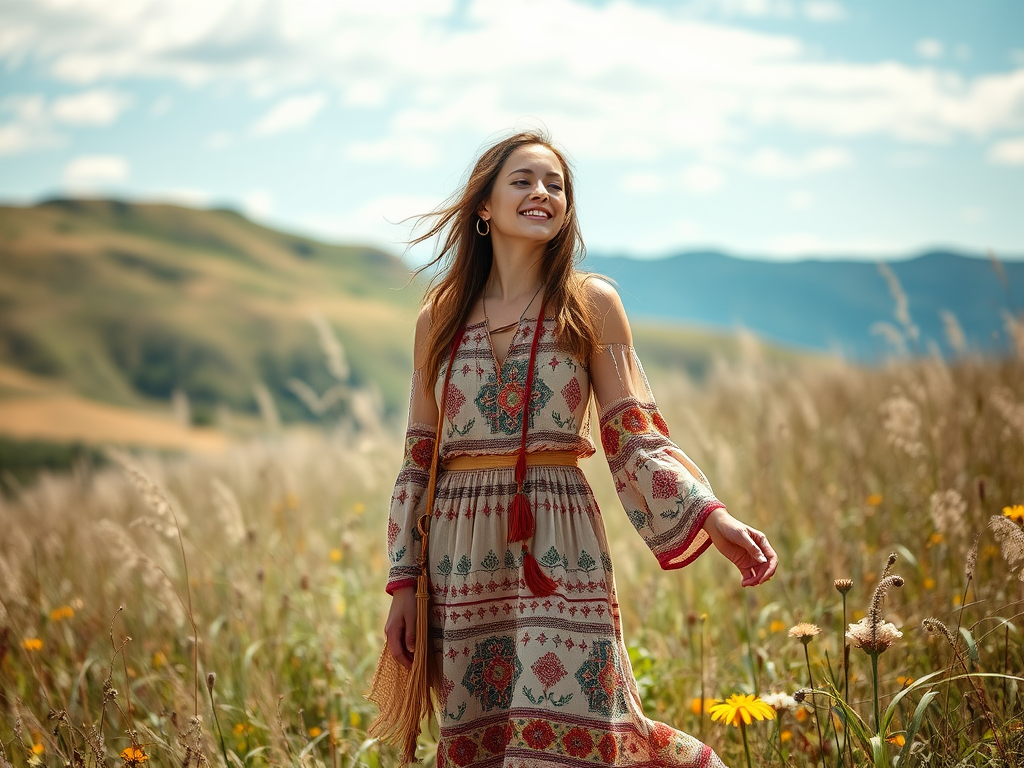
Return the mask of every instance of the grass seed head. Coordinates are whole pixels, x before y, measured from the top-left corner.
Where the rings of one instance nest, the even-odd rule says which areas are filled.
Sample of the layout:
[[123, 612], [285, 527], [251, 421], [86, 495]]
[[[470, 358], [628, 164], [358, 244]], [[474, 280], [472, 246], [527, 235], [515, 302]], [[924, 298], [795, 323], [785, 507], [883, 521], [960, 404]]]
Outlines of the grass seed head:
[[852, 579], [843, 578], [834, 580], [834, 586], [836, 590], [845, 595], [852, 589], [853, 583]]
[[[1018, 563], [1024, 560], [1024, 531], [1009, 518], [995, 515], [991, 517], [989, 525], [996, 539], [1000, 543], [1002, 557], [1011, 568], [1015, 569]], [[1024, 568], [1018, 576], [1024, 582]]]
[[796, 638], [800, 640], [806, 646], [814, 636], [820, 634], [821, 630], [817, 625], [804, 622], [796, 625], [790, 628], [788, 633], [789, 637]]
[[942, 635], [947, 641], [951, 647], [955, 648], [956, 644], [954, 635], [948, 627], [937, 618], [930, 617], [922, 620], [922, 626], [928, 633]]

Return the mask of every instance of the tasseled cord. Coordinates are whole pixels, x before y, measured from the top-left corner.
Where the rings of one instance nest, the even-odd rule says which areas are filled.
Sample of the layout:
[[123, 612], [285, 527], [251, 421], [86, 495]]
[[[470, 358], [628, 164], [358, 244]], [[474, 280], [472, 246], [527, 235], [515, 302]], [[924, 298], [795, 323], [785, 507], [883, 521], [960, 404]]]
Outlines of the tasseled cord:
[[526, 473], [526, 445], [536, 353], [544, 317], [545, 301], [542, 302], [531, 346], [525, 390], [525, 405], [522, 416], [521, 444], [515, 470], [517, 491], [509, 507], [508, 543], [522, 541], [522, 559], [525, 584], [535, 596], [549, 596], [557, 590], [557, 583], [544, 573], [539, 563], [530, 551], [526, 542], [535, 534], [535, 518], [524, 490], [524, 484]]
[[439, 674], [429, 647], [429, 609], [430, 587], [428, 571], [428, 551], [430, 522], [435, 494], [443, 417], [450, 379], [456, 356], [464, 335], [464, 330], [454, 340], [443, 389], [426, 500], [426, 510], [416, 525], [422, 537], [416, 595], [416, 629], [412, 668], [407, 672], [391, 654], [386, 644], [368, 698], [379, 706], [380, 714], [368, 730], [368, 734], [402, 750], [401, 766], [416, 762], [415, 753], [423, 719], [433, 713]]

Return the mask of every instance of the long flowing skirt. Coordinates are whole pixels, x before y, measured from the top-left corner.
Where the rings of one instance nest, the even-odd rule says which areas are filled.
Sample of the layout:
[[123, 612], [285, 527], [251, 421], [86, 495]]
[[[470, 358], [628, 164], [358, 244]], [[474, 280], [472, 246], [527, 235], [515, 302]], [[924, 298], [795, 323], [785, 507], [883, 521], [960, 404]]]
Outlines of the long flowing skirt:
[[582, 472], [573, 467], [533, 467], [528, 470], [526, 491], [536, 518], [536, 532], [528, 546], [545, 570], [560, 586], [551, 597], [533, 597], [522, 579], [522, 544], [507, 544], [507, 508], [516, 490], [513, 468], [446, 472], [439, 477], [429, 545], [429, 562], [432, 590], [431, 640], [443, 673], [437, 766], [528, 768], [558, 766], [723, 766], [715, 752], [692, 736], [645, 717], [623, 639], [610, 557], [601, 514]]

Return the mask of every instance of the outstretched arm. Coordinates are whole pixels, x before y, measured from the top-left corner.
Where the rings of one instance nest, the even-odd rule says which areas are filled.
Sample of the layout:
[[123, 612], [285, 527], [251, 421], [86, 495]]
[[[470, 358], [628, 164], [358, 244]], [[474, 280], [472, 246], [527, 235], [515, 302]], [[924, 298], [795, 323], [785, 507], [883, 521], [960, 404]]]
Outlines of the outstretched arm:
[[767, 582], [777, 568], [777, 556], [764, 534], [732, 517], [712, 492], [710, 483], [694, 462], [668, 438], [668, 427], [658, 410], [644, 373], [632, 347], [631, 329], [617, 292], [603, 280], [589, 280], [590, 297], [599, 313], [602, 348], [591, 361], [591, 381], [601, 414], [602, 440], [620, 497], [631, 521], [665, 568], [677, 568], [690, 562], [712, 544], [740, 570], [745, 587]]

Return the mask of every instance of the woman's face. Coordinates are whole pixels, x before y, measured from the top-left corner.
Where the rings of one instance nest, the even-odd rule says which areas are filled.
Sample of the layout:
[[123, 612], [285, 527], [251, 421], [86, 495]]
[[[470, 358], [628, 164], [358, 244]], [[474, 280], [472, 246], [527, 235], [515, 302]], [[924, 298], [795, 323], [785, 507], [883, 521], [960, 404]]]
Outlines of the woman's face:
[[543, 145], [528, 145], [516, 149], [504, 163], [494, 182], [490, 196], [478, 212], [481, 218], [490, 224], [492, 238], [523, 239], [547, 243], [556, 236], [564, 224], [566, 212], [563, 171], [560, 161], [552, 151]]

